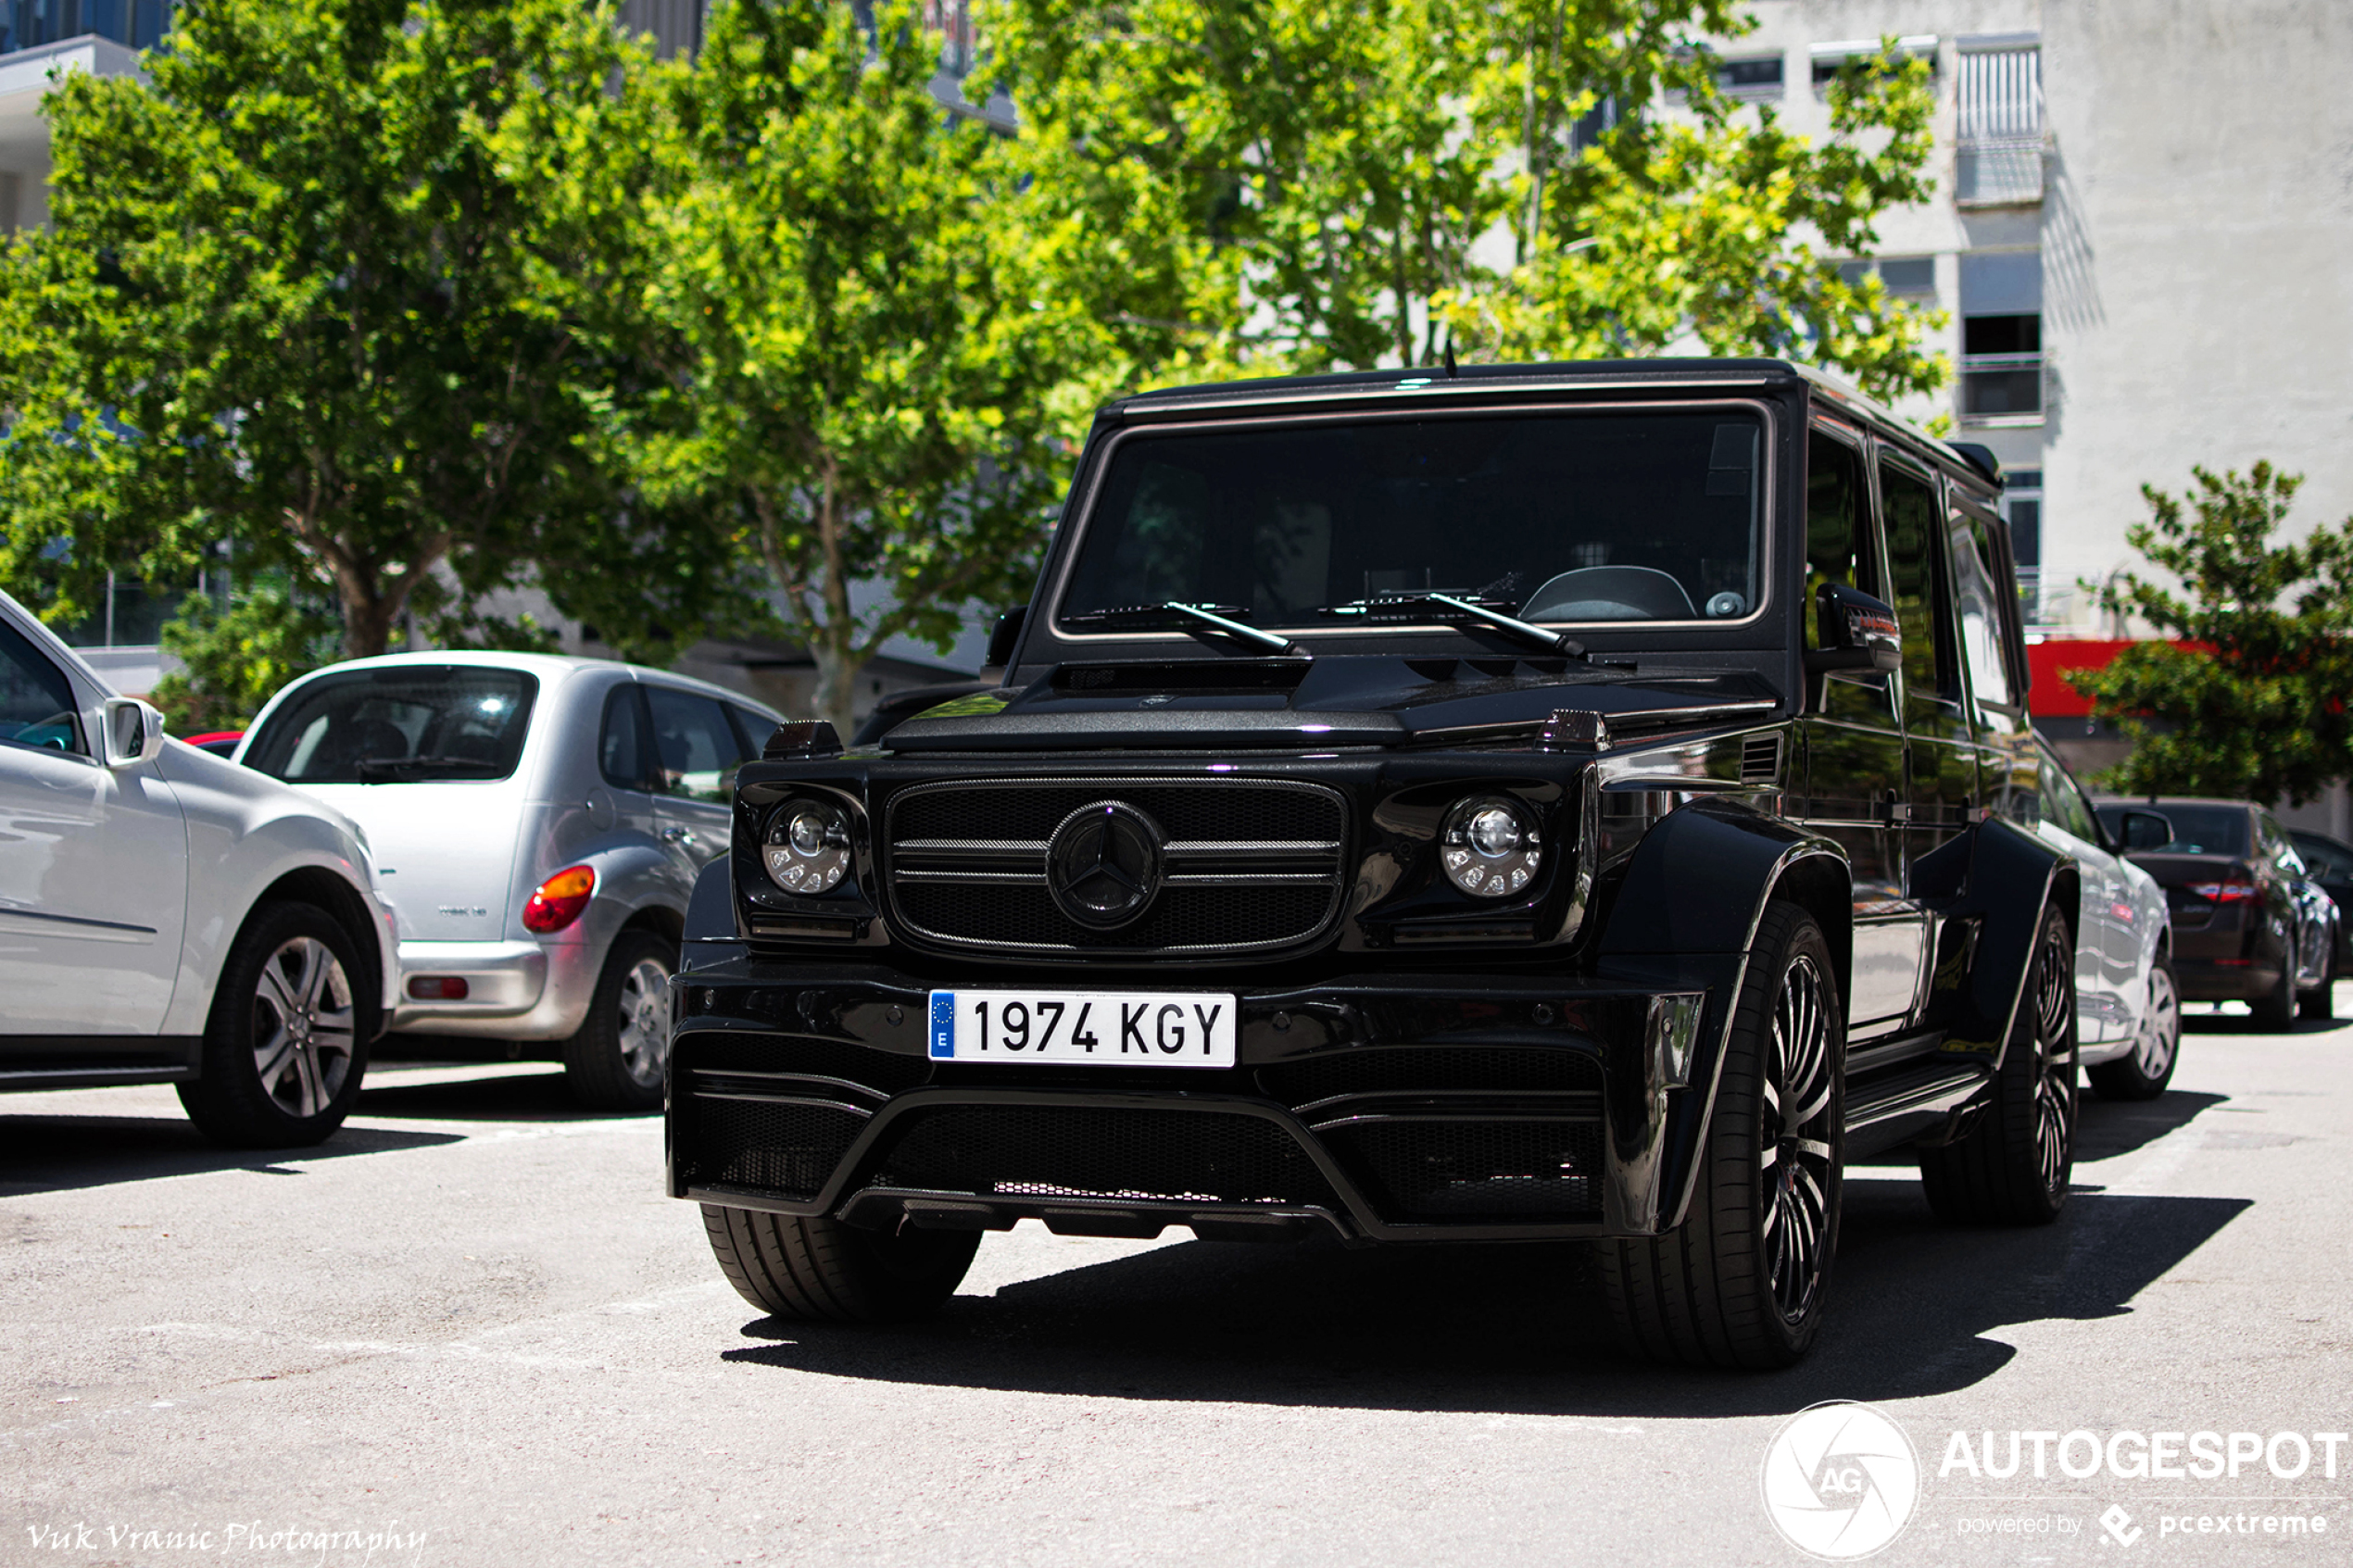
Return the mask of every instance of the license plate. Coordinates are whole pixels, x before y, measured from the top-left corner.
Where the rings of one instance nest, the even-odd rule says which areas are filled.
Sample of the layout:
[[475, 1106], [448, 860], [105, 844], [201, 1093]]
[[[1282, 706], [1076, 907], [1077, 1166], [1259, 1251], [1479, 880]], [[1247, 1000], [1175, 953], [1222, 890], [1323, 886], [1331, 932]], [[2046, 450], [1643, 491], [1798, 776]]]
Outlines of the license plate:
[[934, 1060], [991, 1063], [1226, 1068], [1235, 1065], [1238, 1003], [1231, 994], [963, 990], [930, 992], [929, 1056]]

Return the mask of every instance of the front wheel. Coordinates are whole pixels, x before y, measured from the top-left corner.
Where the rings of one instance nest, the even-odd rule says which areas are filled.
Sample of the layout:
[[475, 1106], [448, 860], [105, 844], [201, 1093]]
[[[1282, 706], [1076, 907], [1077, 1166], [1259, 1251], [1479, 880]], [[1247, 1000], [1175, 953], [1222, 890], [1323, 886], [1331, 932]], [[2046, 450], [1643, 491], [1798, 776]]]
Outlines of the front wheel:
[[2091, 1067], [2085, 1073], [2095, 1090], [2104, 1098], [2119, 1100], [2149, 1100], [2164, 1094], [2178, 1060], [2181, 1025], [2178, 988], [2169, 958], [2161, 952], [2152, 961], [2144, 1014], [2130, 1056]]
[[365, 975], [350, 935], [330, 914], [313, 905], [288, 903], [257, 910], [228, 956], [208, 1022], [199, 1077], [177, 1087], [190, 1121], [215, 1141], [236, 1147], [278, 1148], [316, 1145], [339, 1128], [359, 1095], [367, 1057], [367, 1025], [373, 1013], [354, 987], [353, 977]]
[[875, 1323], [904, 1322], [931, 1314], [951, 1296], [976, 1254], [980, 1233], [905, 1229], [896, 1234], [853, 1227], [824, 1214], [803, 1218], [704, 1204], [702, 1210], [709, 1241], [726, 1278], [748, 1301], [780, 1318]]
[[676, 946], [651, 930], [629, 927], [616, 936], [600, 973], [587, 1015], [561, 1050], [567, 1079], [575, 1097], [590, 1108], [625, 1112], [659, 1110], [661, 1106], [668, 1053], [670, 1019], [669, 984], [676, 963]]
[[1835, 972], [1827, 942], [1813, 918], [1794, 904], [1776, 900], [1767, 909], [1736, 1006], [1688, 1218], [1666, 1236], [1598, 1243], [1598, 1262], [1621, 1339], [1629, 1348], [1658, 1361], [1758, 1370], [1787, 1366], [1804, 1356], [1819, 1332], [1837, 1240], [1843, 1173], [1843, 1022]]
[[2065, 918], [2057, 909], [2045, 909], [2008, 1043], [1992, 1084], [1992, 1098], [1971, 1133], [1953, 1144], [1919, 1151], [1924, 1189], [1931, 1209], [1948, 1223], [2026, 1225], [2053, 1223], [2065, 1204], [2072, 1170], [2072, 1136], [2078, 1105], [2074, 941]]

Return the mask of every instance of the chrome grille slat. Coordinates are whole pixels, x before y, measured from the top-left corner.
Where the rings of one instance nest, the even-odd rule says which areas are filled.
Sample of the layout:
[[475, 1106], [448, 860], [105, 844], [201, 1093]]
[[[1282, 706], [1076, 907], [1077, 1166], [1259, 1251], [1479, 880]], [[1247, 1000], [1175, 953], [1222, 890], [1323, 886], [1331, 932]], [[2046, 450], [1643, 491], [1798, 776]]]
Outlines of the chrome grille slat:
[[[886, 806], [885, 882], [898, 924], [918, 940], [963, 950], [1030, 955], [1183, 956], [1208, 952], [1257, 953], [1301, 947], [1326, 934], [1337, 921], [1344, 888], [1346, 800], [1329, 786], [1287, 779], [1114, 777], [934, 781], [899, 791]], [[1060, 913], [1047, 886], [1046, 861], [1052, 829], [1083, 805], [1124, 800], [1151, 817], [1163, 832], [1161, 893], [1141, 916], [1114, 932], [1089, 931]]]

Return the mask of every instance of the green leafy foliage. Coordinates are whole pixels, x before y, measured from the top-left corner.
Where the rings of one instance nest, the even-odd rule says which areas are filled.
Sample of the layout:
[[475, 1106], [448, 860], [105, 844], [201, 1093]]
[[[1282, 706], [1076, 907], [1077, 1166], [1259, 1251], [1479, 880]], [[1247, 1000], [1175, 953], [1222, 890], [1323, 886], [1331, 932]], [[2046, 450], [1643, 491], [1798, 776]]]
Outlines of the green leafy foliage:
[[419, 588], [444, 573], [468, 596], [506, 585], [530, 561], [559, 594], [648, 547], [674, 571], [678, 553], [629, 536], [625, 511], [593, 448], [615, 408], [639, 391], [632, 235], [648, 95], [630, 87], [652, 64], [602, 8], [547, 0], [220, 0], [182, 10], [170, 47], [147, 56], [153, 83], [69, 74], [46, 99], [55, 161], [51, 228], [16, 248], [0, 275], [0, 372], [16, 416], [0, 479], [8, 571], [68, 538], [71, 561], [44, 613], [76, 615], [105, 569], [135, 561], [150, 578], [173, 574], [220, 540], [258, 570], [283, 571], [336, 600], [347, 653], [381, 652]]
[[2137, 618], [2168, 641], [2135, 642], [2103, 671], [2070, 672], [2069, 684], [2094, 699], [2095, 713], [2119, 719], [2136, 743], [2133, 755], [2102, 781], [2127, 793], [2203, 795], [2259, 801], [2309, 800], [2334, 780], [2353, 775], [2353, 725], [2346, 703], [2353, 689], [2353, 520], [2317, 528], [2301, 542], [2276, 539], [2301, 480], [2259, 461], [2246, 474], [2195, 469], [2196, 490], [2180, 498], [2144, 485], [2152, 518], [2129, 529], [2127, 540], [2150, 564], [2182, 585], [2178, 593], [2161, 578], [2127, 572], [2096, 591], [2103, 609]]
[[[1708, 352], [1789, 355], [1840, 370], [1881, 395], [1933, 391], [1949, 370], [1919, 339], [1943, 318], [1891, 299], [1875, 279], [1850, 284], [1832, 258], [1871, 250], [1879, 214], [1928, 196], [1933, 93], [1926, 62], [1883, 53], [1851, 64], [1829, 91], [1835, 137], [1818, 147], [1782, 129], [1772, 108], [1739, 109], [1718, 91], [1699, 36], [1735, 37], [1754, 24], [1726, 0], [995, 0], [988, 35], [1059, 202], [1104, 244], [1101, 261], [1084, 276], [1132, 357], [1279, 371], [1437, 364], [1451, 347], [1466, 358], [1518, 359], [1646, 354], [1695, 339]], [[1662, 93], [1677, 96], [1680, 112], [1654, 112]]]
[[1081, 383], [1103, 340], [1062, 273], [1067, 257], [1088, 244], [1026, 194], [1027, 149], [975, 121], [950, 119], [928, 92], [937, 49], [907, 6], [879, 7], [870, 37], [849, 8], [736, 1], [713, 10], [698, 65], [671, 74], [650, 304], [676, 361], [666, 397], [650, 402], [624, 442], [635, 484], [650, 503], [728, 534], [736, 558], [762, 573], [782, 631], [810, 647], [819, 669], [818, 711], [847, 729], [855, 673], [888, 638], [905, 633], [944, 647], [961, 629], [963, 606], [1026, 595], [1049, 510], [1067, 478], [1067, 433], [1092, 398]]
[[270, 698], [286, 684], [334, 659], [340, 633], [335, 620], [316, 604], [305, 605], [282, 582], [255, 584], [223, 611], [206, 595], [192, 596], [161, 631], [161, 646], [182, 662], [184, 669], [163, 677], [151, 698], [166, 714], [172, 731], [183, 734], [247, 728]]

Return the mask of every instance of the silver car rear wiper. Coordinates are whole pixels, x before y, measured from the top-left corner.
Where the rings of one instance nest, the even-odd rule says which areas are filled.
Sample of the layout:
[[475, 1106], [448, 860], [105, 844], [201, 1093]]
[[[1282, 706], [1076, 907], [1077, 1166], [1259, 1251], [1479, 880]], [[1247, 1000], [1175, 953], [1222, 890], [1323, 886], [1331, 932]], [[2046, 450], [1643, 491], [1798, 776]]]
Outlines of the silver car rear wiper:
[[412, 777], [429, 771], [450, 775], [474, 774], [478, 776], [497, 777], [503, 771], [500, 764], [477, 759], [445, 755], [425, 755], [402, 758], [369, 758], [360, 759], [352, 765], [361, 783], [385, 779]]
[[1081, 623], [1166, 623], [1168, 616], [1181, 617], [1175, 628], [1205, 639], [1212, 635], [1223, 635], [1284, 657], [1312, 657], [1309, 651], [1287, 637], [1230, 619], [1220, 611], [1240, 612], [1239, 607], [1210, 607], [1177, 601], [1158, 604], [1091, 610], [1063, 615], [1063, 620]]
[[1583, 644], [1477, 601], [1433, 591], [1416, 591], [1398, 594], [1377, 596], [1323, 608], [1323, 614], [1372, 617], [1375, 613], [1436, 608], [1446, 608], [1543, 650], [1580, 659], [1587, 658]]

